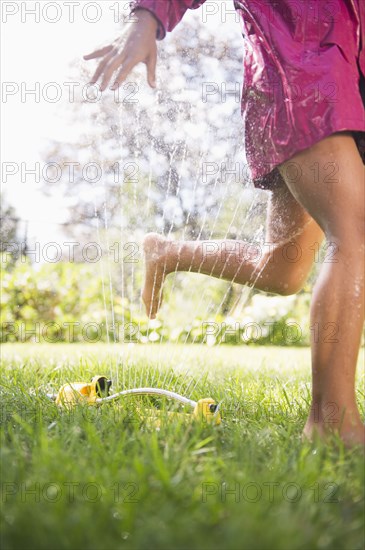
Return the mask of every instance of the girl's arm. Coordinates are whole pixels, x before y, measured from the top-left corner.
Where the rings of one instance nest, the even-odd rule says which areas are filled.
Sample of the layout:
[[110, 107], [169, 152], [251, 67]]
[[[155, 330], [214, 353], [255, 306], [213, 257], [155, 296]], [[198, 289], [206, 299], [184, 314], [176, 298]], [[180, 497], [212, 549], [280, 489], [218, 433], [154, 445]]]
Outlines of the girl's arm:
[[154, 15], [158, 22], [157, 39], [160, 40], [164, 38], [167, 31], [171, 32], [181, 20], [188, 9], [195, 9], [202, 5], [207, 0], [133, 0], [131, 3], [131, 10], [132, 14], [135, 10], [142, 9], [140, 8], [147, 10]]
[[84, 56], [84, 60], [101, 59], [90, 83], [95, 84], [100, 78], [102, 92], [106, 89], [115, 72], [118, 71], [111, 87], [114, 91], [126, 78], [135, 65], [141, 62], [147, 65], [147, 79], [150, 86], [154, 88], [156, 85], [157, 39], [161, 40], [165, 36], [167, 31], [171, 31], [178, 23], [189, 8], [194, 9], [203, 4], [206, 0], [134, 0], [131, 4], [133, 17], [121, 37], [117, 38], [113, 43]]

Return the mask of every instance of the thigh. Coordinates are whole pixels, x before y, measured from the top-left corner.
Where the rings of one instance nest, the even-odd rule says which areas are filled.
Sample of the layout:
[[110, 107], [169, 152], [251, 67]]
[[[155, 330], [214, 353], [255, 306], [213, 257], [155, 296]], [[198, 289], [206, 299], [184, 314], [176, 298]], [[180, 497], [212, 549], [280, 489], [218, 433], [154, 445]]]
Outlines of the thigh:
[[351, 239], [351, 234], [355, 235], [363, 232], [365, 196], [365, 176], [364, 167], [354, 139], [351, 133], [338, 133], [332, 135], [297, 155], [279, 167], [280, 171], [287, 186], [293, 196], [296, 200], [318, 224], [327, 236], [333, 240], [340, 239], [346, 235]]
[[316, 243], [320, 243], [323, 239], [323, 232], [316, 222], [303, 206], [296, 200], [284, 181], [281, 185], [271, 192], [268, 207], [268, 214], [266, 228], [266, 242], [277, 245], [283, 244], [284, 245], [290, 242], [294, 242], [302, 248], [309, 249]]

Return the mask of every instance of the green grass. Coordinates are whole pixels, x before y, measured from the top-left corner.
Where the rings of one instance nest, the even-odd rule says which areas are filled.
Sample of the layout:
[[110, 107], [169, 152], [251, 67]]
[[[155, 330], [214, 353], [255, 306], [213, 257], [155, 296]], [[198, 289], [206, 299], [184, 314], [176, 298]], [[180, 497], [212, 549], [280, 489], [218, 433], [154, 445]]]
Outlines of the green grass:
[[[2, 352], [1, 519], [1, 547], [11, 549], [181, 549], [361, 549], [364, 541], [364, 458], [359, 450], [345, 450], [337, 440], [326, 446], [301, 444], [301, 432], [309, 406], [310, 386], [310, 352], [306, 349], [180, 346], [132, 346], [26, 345], [5, 345]], [[47, 391], [54, 391], [67, 381], [87, 380], [99, 373], [113, 376], [113, 390], [142, 385], [157, 385], [186, 394], [194, 399], [211, 396], [218, 401], [223, 400], [224, 422], [219, 428], [188, 422], [182, 417], [167, 419], [165, 414], [159, 430], [140, 419], [138, 407], [177, 408], [161, 399], [131, 398], [118, 404], [61, 413], [43, 394]], [[363, 408], [363, 368], [358, 369], [358, 399]]]

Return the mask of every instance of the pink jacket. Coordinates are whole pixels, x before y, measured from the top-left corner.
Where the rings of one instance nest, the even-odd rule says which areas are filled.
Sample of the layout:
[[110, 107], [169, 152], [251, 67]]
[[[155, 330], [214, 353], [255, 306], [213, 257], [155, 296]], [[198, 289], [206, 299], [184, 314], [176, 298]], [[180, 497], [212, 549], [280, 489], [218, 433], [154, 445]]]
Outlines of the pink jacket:
[[[322, 139], [335, 132], [346, 130], [365, 133], [364, 100], [361, 96], [360, 85], [365, 89], [365, 0], [280, 0], [275, 2], [266, 0], [234, 0], [234, 6], [241, 16], [245, 50], [243, 68], [242, 116], [245, 127], [245, 149], [255, 186], [269, 189], [274, 186], [278, 176], [277, 166]], [[131, 7], [148, 9], [159, 21], [157, 38], [161, 39], [178, 24], [188, 9], [194, 9], [204, 4], [205, 0], [134, 0]], [[356, 133], [356, 137], [363, 140], [365, 134]]]

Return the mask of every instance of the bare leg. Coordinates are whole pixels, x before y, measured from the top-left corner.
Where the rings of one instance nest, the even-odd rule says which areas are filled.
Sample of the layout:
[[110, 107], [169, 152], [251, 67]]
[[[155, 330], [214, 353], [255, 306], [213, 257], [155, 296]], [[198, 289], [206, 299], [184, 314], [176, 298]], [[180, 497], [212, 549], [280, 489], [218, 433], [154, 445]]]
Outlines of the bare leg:
[[323, 240], [323, 233], [317, 224], [294, 198], [284, 183], [281, 188], [275, 190], [270, 198], [267, 222], [265, 245], [259, 248], [256, 244], [233, 240], [209, 241], [172, 241], [153, 233], [146, 235], [144, 242], [146, 269], [145, 285], [142, 294], [149, 317], [154, 318], [161, 303], [163, 282], [167, 274], [177, 271], [189, 271], [221, 278], [241, 284], [248, 284], [265, 291], [282, 294], [293, 294], [302, 287], [307, 278], [313, 262], [315, 247]]
[[[255, 288], [285, 294], [297, 291], [307, 277], [312, 261], [313, 244], [321, 242], [324, 232], [330, 250], [314, 289], [311, 312], [312, 340], [313, 405], [303, 433], [310, 439], [316, 433], [321, 436], [333, 432], [338, 432], [347, 444], [364, 443], [364, 429], [355, 400], [355, 374], [364, 314], [364, 168], [351, 134], [342, 133], [331, 136], [290, 160], [298, 166], [301, 173], [294, 181], [288, 162], [281, 167], [282, 173], [291, 194], [284, 188], [273, 193], [269, 209], [267, 241], [278, 243], [269, 250], [265, 250], [260, 259], [247, 248], [247, 243], [234, 241], [211, 241], [204, 244], [200, 242], [171, 242], [155, 234], [147, 235], [145, 242], [146, 264], [146, 282], [143, 295], [148, 313], [154, 318], [159, 306], [164, 277], [175, 270], [199, 272], [245, 284], [255, 283]], [[300, 261], [288, 260], [290, 242], [299, 245], [302, 255]], [[226, 254], [230, 246], [236, 254]]]
[[[364, 167], [351, 134], [335, 134], [296, 156], [293, 160], [302, 173], [295, 181], [291, 181], [289, 163], [283, 165], [281, 169], [287, 185], [297, 200], [303, 205], [324, 231], [331, 255], [323, 265], [314, 289], [311, 308], [312, 346], [313, 404], [304, 432], [310, 439], [316, 432], [320, 435], [334, 431], [339, 433], [347, 444], [364, 443], [364, 430], [355, 399], [355, 372], [364, 318], [364, 238], [365, 180]], [[313, 170], [318, 170], [317, 178]]]

